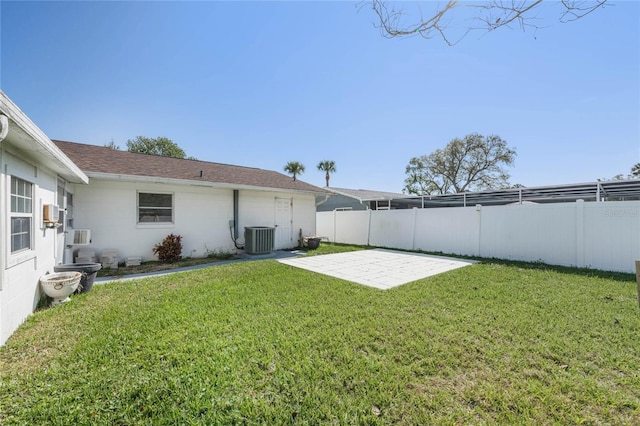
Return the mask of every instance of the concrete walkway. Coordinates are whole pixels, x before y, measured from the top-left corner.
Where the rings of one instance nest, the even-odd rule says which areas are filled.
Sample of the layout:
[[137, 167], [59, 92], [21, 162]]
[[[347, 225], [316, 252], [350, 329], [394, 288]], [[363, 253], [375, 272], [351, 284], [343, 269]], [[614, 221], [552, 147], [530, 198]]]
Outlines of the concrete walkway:
[[284, 259], [279, 260], [281, 263], [380, 289], [389, 289], [413, 281], [476, 263], [476, 261], [415, 253], [397, 251], [382, 249], [374, 249], [307, 257]]
[[94, 282], [96, 284], [102, 284], [112, 282], [120, 282], [156, 276], [161, 276], [170, 274], [196, 270], [211, 267], [242, 262], [263, 260], [272, 259], [282, 259], [293, 258], [305, 254], [305, 251], [298, 250], [288, 251], [279, 250], [265, 255], [251, 255], [244, 253], [235, 256], [235, 259], [214, 262], [173, 269], [153, 272], [125, 275], [120, 277], [118, 276], [111, 276], [97, 277]]

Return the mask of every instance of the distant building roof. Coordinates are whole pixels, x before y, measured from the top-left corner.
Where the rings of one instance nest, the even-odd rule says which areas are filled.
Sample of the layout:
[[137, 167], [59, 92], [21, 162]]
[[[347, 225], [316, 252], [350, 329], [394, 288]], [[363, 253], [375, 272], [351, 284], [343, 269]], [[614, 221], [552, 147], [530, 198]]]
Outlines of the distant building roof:
[[413, 200], [418, 201], [426, 207], [444, 207], [484, 205], [498, 205], [518, 203], [548, 203], [571, 202], [581, 199], [587, 201], [624, 200], [640, 200], [640, 179], [627, 179], [625, 180], [617, 180], [549, 186], [530, 187], [450, 194], [427, 195], [421, 196], [404, 196]]
[[409, 195], [403, 194], [379, 191], [358, 189], [349, 189], [343, 188], [327, 187], [326, 189], [337, 194], [342, 195], [356, 199], [361, 202], [402, 199], [410, 197]]
[[82, 170], [90, 177], [108, 177], [105, 175], [119, 175], [133, 180], [138, 177], [188, 181], [213, 186], [267, 188], [282, 190], [309, 192], [318, 195], [329, 194], [326, 190], [299, 180], [295, 181], [289, 176], [273, 171], [255, 168], [232, 165], [195, 160], [158, 156], [111, 149], [107, 147], [55, 140], [54, 143]]
[[410, 207], [448, 207], [473, 206], [477, 204], [488, 205], [545, 203], [573, 202], [579, 199], [588, 201], [625, 200], [640, 200], [640, 179], [627, 179], [623, 180], [604, 181], [548, 186], [530, 187], [449, 194], [439, 194], [419, 196], [368, 190], [359, 190], [329, 187], [325, 188], [336, 194], [347, 196], [362, 202], [389, 200], [406, 203]]

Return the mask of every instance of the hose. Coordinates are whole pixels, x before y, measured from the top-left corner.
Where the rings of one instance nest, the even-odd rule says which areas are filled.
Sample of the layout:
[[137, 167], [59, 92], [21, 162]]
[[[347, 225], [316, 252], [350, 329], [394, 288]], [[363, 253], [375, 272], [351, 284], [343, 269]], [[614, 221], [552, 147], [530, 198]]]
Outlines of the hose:
[[235, 247], [240, 250], [244, 250], [244, 246], [239, 247], [236, 240], [233, 235], [233, 226], [230, 226], [229, 228], [230, 232], [230, 236], [233, 242]]

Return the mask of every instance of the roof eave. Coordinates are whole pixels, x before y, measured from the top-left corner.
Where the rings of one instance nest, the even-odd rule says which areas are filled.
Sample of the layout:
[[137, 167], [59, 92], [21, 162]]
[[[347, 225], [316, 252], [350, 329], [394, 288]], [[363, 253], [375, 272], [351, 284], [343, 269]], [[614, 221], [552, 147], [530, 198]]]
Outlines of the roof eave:
[[67, 156], [20, 110], [18, 106], [9, 99], [4, 92], [0, 90], [0, 114], [6, 116], [8, 127], [5, 138], [0, 143], [7, 144], [24, 153], [26, 157], [45, 165], [69, 182], [87, 184], [88, 176]]
[[88, 171], [87, 174], [90, 179], [129, 182], [134, 182], [177, 185], [202, 187], [224, 189], [237, 189], [263, 191], [290, 193], [302, 193], [312, 195], [326, 195], [326, 193], [317, 191], [299, 189], [271, 187], [218, 182], [195, 180], [169, 178], [149, 176], [119, 174], [99, 172], [94, 172]]

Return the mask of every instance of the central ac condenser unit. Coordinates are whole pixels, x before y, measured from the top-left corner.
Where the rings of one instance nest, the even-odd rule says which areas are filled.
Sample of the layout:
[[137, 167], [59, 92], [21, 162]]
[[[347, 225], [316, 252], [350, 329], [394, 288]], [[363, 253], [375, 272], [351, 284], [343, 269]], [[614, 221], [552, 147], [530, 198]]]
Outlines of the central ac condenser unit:
[[249, 254], [267, 254], [272, 252], [274, 248], [275, 236], [275, 228], [271, 227], [245, 227], [245, 251]]

